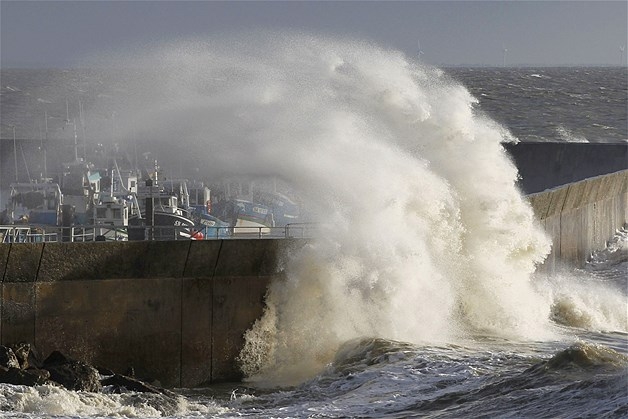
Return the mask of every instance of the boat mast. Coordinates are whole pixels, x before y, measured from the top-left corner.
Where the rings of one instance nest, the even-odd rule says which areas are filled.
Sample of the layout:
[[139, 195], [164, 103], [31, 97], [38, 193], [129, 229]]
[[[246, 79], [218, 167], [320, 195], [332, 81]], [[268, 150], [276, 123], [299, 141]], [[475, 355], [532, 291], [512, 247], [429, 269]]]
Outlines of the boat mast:
[[12, 125], [13, 139], [14, 156], [15, 174], [15, 182], [18, 183], [18, 171], [17, 156], [16, 137], [15, 129], [15, 125]]
[[78, 145], [77, 130], [75, 118], [73, 119], [73, 123], [74, 143], [74, 147], [75, 161], [78, 161]]
[[42, 142], [43, 164], [43, 178], [47, 180], [47, 156], [48, 134], [48, 122], [47, 124], [48, 118], [47, 112], [45, 109], [45, 134], [44, 132], [45, 146]]
[[86, 134], [84, 116], [83, 105], [81, 101], [79, 99], [79, 119], [81, 126], [83, 141], [83, 157], [86, 161]]
[[28, 165], [22, 145], [20, 145], [20, 149], [23, 160], [25, 166], [26, 174], [27, 172], [28, 183], [32, 183], [32, 178], [31, 180], [30, 172], [28, 168]]

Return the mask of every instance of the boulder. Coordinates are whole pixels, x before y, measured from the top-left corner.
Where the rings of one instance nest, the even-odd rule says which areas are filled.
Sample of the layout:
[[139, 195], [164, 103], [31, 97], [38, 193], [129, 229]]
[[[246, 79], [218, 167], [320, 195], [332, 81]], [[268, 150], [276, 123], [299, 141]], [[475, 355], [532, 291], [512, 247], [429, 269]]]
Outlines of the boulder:
[[49, 372], [45, 370], [41, 370], [34, 368], [27, 369], [13, 368], [8, 368], [0, 367], [0, 382], [9, 384], [31, 386], [48, 384], [52, 384], [49, 380], [50, 376]]
[[147, 383], [134, 378], [134, 370], [131, 366], [124, 375], [115, 373], [108, 369], [99, 367], [98, 369], [84, 362], [72, 359], [58, 351], [53, 351], [42, 363], [34, 347], [27, 343], [20, 343], [7, 346], [0, 346], [0, 383], [31, 386], [47, 384], [60, 385], [69, 390], [96, 392], [100, 392], [104, 386], [111, 387], [111, 391], [118, 393], [129, 392], [127, 391], [159, 394], [173, 400], [177, 398], [176, 394], [168, 390]]
[[[36, 367], [41, 366], [34, 360], [34, 355], [31, 350], [31, 345], [24, 342], [22, 342], [17, 344], [13, 344], [9, 346], [14, 353], [19, 363], [20, 369], [28, 369], [31, 365]], [[31, 360], [29, 363], [29, 359]]]
[[0, 346], [0, 366], [4, 367], [8, 369], [15, 368], [19, 369], [20, 365], [18, 360], [11, 348], [4, 346]]
[[98, 392], [103, 388], [100, 382], [100, 376], [97, 369], [81, 361], [74, 360], [69, 358], [55, 350], [44, 362], [43, 368], [50, 372], [50, 379], [55, 382], [60, 384], [67, 389], [72, 390]]
[[102, 380], [101, 382], [103, 386], [113, 386], [113, 393], [122, 393], [124, 390], [129, 391], [141, 392], [158, 394], [162, 394], [170, 396], [175, 396], [175, 394], [166, 390], [143, 382], [134, 378], [125, 375], [115, 374]]

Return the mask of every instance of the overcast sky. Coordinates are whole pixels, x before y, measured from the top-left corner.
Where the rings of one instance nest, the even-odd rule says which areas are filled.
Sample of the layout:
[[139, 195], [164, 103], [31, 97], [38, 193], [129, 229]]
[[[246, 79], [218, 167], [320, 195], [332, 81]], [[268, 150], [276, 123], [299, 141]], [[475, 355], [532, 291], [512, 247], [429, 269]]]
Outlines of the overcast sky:
[[1, 0], [0, 5], [0, 64], [3, 68], [22, 67], [74, 67], [86, 56], [102, 51], [123, 50], [130, 45], [139, 45], [194, 36], [209, 37], [221, 34], [263, 28], [296, 30], [370, 40], [382, 45], [416, 55], [420, 41], [423, 61], [437, 65], [503, 65], [504, 55], [507, 65], [617, 65], [622, 61], [625, 66], [627, 54], [619, 50], [626, 45], [628, 34], [628, 1], [494, 1], [490, 2], [416, 1], [397, 2], [393, 1], [296, 2], [264, 1], [244, 2], [178, 1], [13, 1]]

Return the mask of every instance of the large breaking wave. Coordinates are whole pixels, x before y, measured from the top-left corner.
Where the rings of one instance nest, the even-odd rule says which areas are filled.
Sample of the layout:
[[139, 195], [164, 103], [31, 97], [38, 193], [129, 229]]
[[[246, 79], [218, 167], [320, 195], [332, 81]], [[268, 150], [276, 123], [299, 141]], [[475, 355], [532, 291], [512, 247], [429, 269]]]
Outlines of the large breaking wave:
[[172, 143], [201, 159], [200, 175], [232, 173], [281, 177], [297, 190], [309, 214], [320, 224], [319, 238], [291, 254], [285, 265], [285, 279], [270, 285], [265, 314], [247, 334], [247, 343], [240, 357], [244, 372], [256, 379], [295, 383], [316, 373], [331, 360], [342, 343], [362, 336], [418, 343], [447, 341], [478, 334], [537, 339], [551, 334], [551, 299], [536, 290], [531, 274], [549, 251], [550, 242], [536, 225], [532, 209], [516, 186], [517, 170], [501, 146], [510, 133], [475, 110], [476, 101], [465, 88], [438, 69], [422, 65], [398, 52], [364, 42], [298, 34], [272, 33], [225, 40], [194, 40], [160, 46], [121, 62], [149, 71], [127, 90], [125, 106], [133, 111], [120, 113], [118, 130]]

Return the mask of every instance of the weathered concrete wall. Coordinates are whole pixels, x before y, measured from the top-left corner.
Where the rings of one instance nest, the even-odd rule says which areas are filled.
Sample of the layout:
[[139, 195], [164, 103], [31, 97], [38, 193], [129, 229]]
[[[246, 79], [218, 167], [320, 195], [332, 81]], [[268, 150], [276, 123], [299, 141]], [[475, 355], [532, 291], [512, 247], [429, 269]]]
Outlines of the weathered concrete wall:
[[537, 217], [547, 233], [551, 237], [553, 244], [552, 252], [542, 268], [547, 271], [554, 271], [562, 261], [578, 266], [583, 266], [593, 251], [603, 249], [608, 241], [615, 233], [617, 229], [628, 223], [628, 170], [592, 178], [528, 196]]
[[22, 341], [32, 342], [41, 354], [46, 357], [52, 350], [60, 350], [72, 357], [122, 373], [132, 366], [139, 378], [158, 381], [166, 387], [182, 386], [189, 387], [204, 383], [237, 380], [242, 377], [234, 360], [243, 344], [243, 335], [262, 314], [267, 286], [272, 279], [282, 275], [276, 262], [287, 249], [302, 245], [303, 241], [291, 240], [228, 240], [224, 241], [127, 242], [0, 244], [0, 272], [2, 276], [2, 301], [0, 324], [0, 341], [4, 344]]

